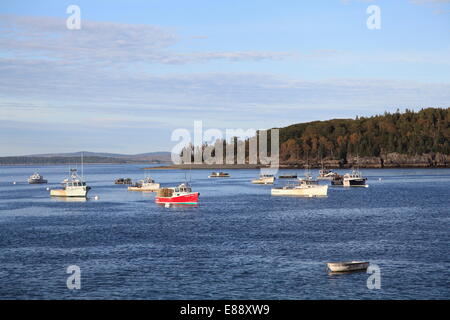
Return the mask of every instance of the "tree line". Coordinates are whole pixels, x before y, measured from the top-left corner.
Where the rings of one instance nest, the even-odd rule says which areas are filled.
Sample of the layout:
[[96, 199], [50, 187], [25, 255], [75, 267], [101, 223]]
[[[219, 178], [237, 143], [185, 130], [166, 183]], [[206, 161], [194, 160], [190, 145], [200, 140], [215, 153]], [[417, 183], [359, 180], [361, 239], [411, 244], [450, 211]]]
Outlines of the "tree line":
[[[426, 108], [417, 112], [406, 109], [403, 113], [398, 110], [394, 113], [386, 112], [382, 115], [367, 117], [357, 117], [353, 119], [336, 119], [295, 124], [279, 129], [280, 163], [290, 163], [306, 159], [315, 160], [325, 159], [336, 160], [345, 160], [351, 156], [372, 157], [378, 157], [383, 154], [392, 153], [411, 155], [417, 155], [432, 153], [450, 154], [450, 108]], [[194, 154], [200, 154], [206, 150], [214, 156], [216, 146], [220, 146], [224, 150], [233, 150], [234, 162], [237, 162], [237, 148], [244, 150], [244, 157], [248, 162], [251, 139], [258, 139], [260, 131], [257, 136], [252, 138], [241, 140], [235, 136], [231, 141], [218, 140], [212, 146], [206, 143], [200, 146], [187, 145], [181, 152], [180, 156], [185, 156], [189, 153], [194, 161]], [[266, 135], [270, 138], [270, 129]], [[222, 156], [225, 163], [225, 151]], [[268, 142], [270, 151], [270, 139]]]

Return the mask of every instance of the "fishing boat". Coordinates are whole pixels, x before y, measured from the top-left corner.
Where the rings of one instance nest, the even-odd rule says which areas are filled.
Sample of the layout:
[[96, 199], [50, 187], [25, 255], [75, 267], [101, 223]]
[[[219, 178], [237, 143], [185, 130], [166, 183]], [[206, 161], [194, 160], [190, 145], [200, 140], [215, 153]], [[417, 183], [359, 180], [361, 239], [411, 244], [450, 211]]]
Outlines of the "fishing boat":
[[323, 168], [324, 169], [319, 170], [319, 174], [317, 178], [319, 180], [333, 180], [333, 178], [339, 175], [331, 170]]
[[28, 178], [28, 183], [31, 184], [46, 184], [47, 182], [47, 180], [43, 178], [44, 177], [37, 172], [36, 172]]
[[360, 171], [356, 170], [352, 170], [352, 172], [350, 173], [346, 173], [343, 177], [343, 186], [346, 187], [364, 187], [368, 186], [366, 184], [367, 178], [363, 177]]
[[115, 180], [115, 184], [130, 185], [132, 184], [132, 179], [130, 178], [119, 178]]
[[261, 174], [259, 178], [260, 179], [255, 179], [251, 181], [254, 184], [274, 184], [275, 180], [276, 179], [274, 175], [270, 174]]
[[369, 262], [363, 261], [350, 261], [348, 262], [333, 262], [327, 263], [327, 266], [330, 271], [335, 272], [345, 272], [360, 271], [367, 270], [368, 266], [369, 266]]
[[298, 180], [298, 185], [289, 185], [277, 188], [271, 188], [271, 194], [275, 196], [291, 196], [314, 197], [327, 196], [328, 185], [320, 185], [317, 180], [313, 180], [311, 176], [306, 177]]
[[131, 186], [127, 187], [129, 191], [138, 191], [153, 192], [159, 190], [160, 186], [160, 184], [155, 182], [151, 177], [147, 177], [144, 179], [139, 181], [135, 184]]
[[279, 179], [297, 179], [298, 175], [297, 177], [297, 174], [286, 174], [284, 175], [279, 175]]
[[88, 193], [91, 188], [87, 186], [85, 181], [77, 175], [77, 169], [70, 169], [70, 174], [71, 172], [70, 178], [66, 179], [62, 181], [63, 189], [54, 189], [50, 190], [50, 196], [55, 197], [86, 197]]
[[210, 176], [208, 177], [211, 178], [226, 178], [231, 176], [227, 173], [221, 172], [212, 172]]
[[200, 193], [196, 192], [193, 192], [191, 186], [186, 182], [179, 185], [178, 187], [162, 188], [159, 189], [155, 198], [155, 202], [158, 204], [197, 204]]
[[343, 186], [343, 175], [336, 174], [332, 179], [331, 181], [331, 185], [338, 186]]

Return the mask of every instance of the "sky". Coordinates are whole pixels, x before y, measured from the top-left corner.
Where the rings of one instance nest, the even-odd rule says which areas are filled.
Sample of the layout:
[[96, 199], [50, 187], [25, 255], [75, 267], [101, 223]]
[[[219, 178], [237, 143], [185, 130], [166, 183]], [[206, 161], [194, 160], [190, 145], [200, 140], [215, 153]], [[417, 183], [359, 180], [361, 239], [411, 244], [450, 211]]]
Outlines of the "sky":
[[[60, 152], [89, 151], [133, 154], [156, 151], [170, 151], [178, 142], [170, 140], [174, 129], [183, 128], [193, 131], [194, 121], [202, 121], [204, 129], [263, 129], [310, 121], [375, 115], [389, 111], [450, 106], [450, 0], [332, 0], [314, 1], [282, 0], [215, 1], [207, 0], [176, 1], [172, 0], [121, 1], [1, 0], [0, 5], [0, 156]], [[78, 5], [81, 13], [81, 30], [67, 29], [66, 21], [72, 14], [66, 12], [69, 5]], [[375, 4], [380, 10], [380, 29], [368, 29], [367, 22], [373, 13], [366, 10]]]

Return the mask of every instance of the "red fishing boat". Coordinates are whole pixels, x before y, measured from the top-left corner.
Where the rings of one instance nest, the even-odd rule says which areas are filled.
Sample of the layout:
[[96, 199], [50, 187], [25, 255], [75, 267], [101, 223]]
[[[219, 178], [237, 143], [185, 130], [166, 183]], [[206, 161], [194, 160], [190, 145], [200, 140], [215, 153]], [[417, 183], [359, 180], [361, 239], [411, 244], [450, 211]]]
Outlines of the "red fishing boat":
[[198, 198], [200, 194], [197, 192], [193, 192], [192, 189], [188, 183], [181, 183], [178, 187], [168, 188], [161, 188], [159, 189], [155, 198], [155, 202], [159, 204], [198, 204]]

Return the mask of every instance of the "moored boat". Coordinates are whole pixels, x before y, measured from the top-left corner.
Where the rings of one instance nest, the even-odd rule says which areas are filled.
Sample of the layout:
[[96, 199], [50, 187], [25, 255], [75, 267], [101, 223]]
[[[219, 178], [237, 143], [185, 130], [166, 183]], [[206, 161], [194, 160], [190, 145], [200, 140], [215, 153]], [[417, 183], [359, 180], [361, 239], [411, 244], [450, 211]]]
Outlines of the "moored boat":
[[259, 178], [260, 179], [255, 179], [251, 181], [254, 184], [274, 184], [275, 180], [276, 179], [274, 175], [270, 174], [261, 174]]
[[321, 169], [320, 171], [319, 169], [319, 174], [317, 178], [319, 180], [334, 180], [332, 179], [339, 175], [331, 170], [327, 169]]
[[50, 196], [57, 197], [86, 197], [90, 189], [91, 189], [82, 178], [78, 177], [76, 169], [71, 169], [71, 174], [69, 179], [65, 179], [62, 183], [63, 185], [63, 189], [54, 189], [50, 190]]
[[115, 184], [130, 185], [132, 184], [132, 179], [130, 178], [119, 178], [115, 180]]
[[343, 177], [343, 186], [346, 187], [364, 187], [368, 186], [366, 184], [367, 178], [363, 177], [360, 171], [356, 170], [354, 170], [350, 173], [346, 173]]
[[212, 172], [210, 176], [208, 177], [211, 178], [223, 178], [230, 177], [229, 173], [221, 172]]
[[297, 179], [298, 175], [297, 177], [297, 174], [286, 174], [284, 175], [279, 175], [279, 179]]
[[298, 185], [291, 186], [287, 186], [276, 188], [271, 188], [271, 194], [275, 196], [292, 196], [313, 197], [322, 197], [327, 195], [328, 185], [320, 185], [317, 180], [313, 180], [310, 176], [305, 177], [307, 178], [299, 179]]
[[181, 184], [177, 187], [165, 188], [161, 188], [159, 189], [155, 198], [155, 202], [159, 204], [198, 204], [198, 199], [200, 194], [197, 192], [193, 192], [191, 187], [187, 182]]
[[335, 272], [343, 272], [360, 271], [365, 270], [369, 267], [369, 262], [365, 261], [351, 261], [347, 262], [333, 262], [327, 263], [327, 266], [330, 271]]
[[131, 186], [127, 187], [129, 191], [138, 191], [153, 192], [159, 190], [160, 186], [160, 184], [155, 182], [151, 177], [147, 177], [144, 179], [139, 181], [135, 184]]
[[28, 183], [31, 184], [46, 184], [47, 182], [47, 180], [43, 178], [44, 177], [37, 172], [36, 172], [28, 178]]
[[331, 185], [338, 186], [343, 186], [343, 176], [338, 174], [337, 174], [332, 178], [331, 183]]

